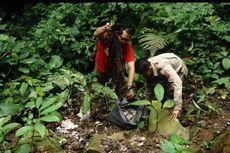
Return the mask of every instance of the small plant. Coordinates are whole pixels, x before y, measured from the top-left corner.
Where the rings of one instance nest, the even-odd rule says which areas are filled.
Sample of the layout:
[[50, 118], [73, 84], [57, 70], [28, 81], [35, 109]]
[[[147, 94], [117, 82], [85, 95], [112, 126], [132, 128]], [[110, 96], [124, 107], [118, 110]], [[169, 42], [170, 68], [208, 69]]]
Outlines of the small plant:
[[185, 140], [177, 135], [176, 134], [172, 134], [170, 135], [170, 139], [169, 141], [165, 139], [164, 139], [162, 143], [161, 141], [161, 146], [160, 146], [163, 152], [166, 153], [192, 153], [191, 149], [189, 149], [186, 145], [190, 144], [190, 142]]
[[108, 109], [111, 111], [113, 107], [113, 104], [115, 104], [115, 102], [118, 98], [116, 94], [113, 89], [110, 88], [106, 86], [101, 85], [97, 83], [93, 83], [92, 86], [92, 88], [95, 92], [94, 96], [100, 97], [105, 99], [106, 104]]
[[147, 100], [140, 100], [130, 103], [129, 105], [139, 106], [143, 105], [147, 105], [147, 107], [148, 109], [156, 114], [156, 118], [155, 116], [154, 120], [150, 120], [153, 122], [156, 122], [156, 128], [157, 130], [157, 126], [159, 115], [159, 113], [158, 113], [160, 109], [165, 108], [170, 108], [174, 106], [175, 102], [173, 100], [169, 100], [165, 101], [163, 105], [162, 106], [162, 102], [164, 94], [164, 89], [162, 85], [158, 83], [155, 87], [154, 89], [154, 93], [157, 100], [152, 100], [151, 102]]

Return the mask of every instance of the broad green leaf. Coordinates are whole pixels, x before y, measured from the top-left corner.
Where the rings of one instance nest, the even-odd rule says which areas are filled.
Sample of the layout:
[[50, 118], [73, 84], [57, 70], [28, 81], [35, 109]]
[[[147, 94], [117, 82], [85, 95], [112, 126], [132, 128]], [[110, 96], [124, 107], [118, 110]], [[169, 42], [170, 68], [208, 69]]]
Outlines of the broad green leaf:
[[62, 103], [64, 103], [67, 99], [69, 95], [69, 90], [67, 89], [65, 89], [62, 93], [58, 94], [58, 101]]
[[83, 97], [82, 110], [83, 115], [87, 114], [87, 112], [88, 112], [90, 108], [90, 105], [91, 97], [87, 94]]
[[9, 37], [9, 36], [4, 34], [0, 34], [0, 39], [1, 41], [5, 41], [10, 38]]
[[9, 124], [8, 124], [4, 126], [3, 127], [3, 131], [5, 131], [5, 133], [10, 131], [21, 124], [17, 123], [11, 123]]
[[156, 100], [152, 100], [154, 101], [151, 101], [152, 106], [157, 110], [161, 109], [162, 105], [161, 101]]
[[48, 69], [51, 69], [60, 67], [62, 65], [63, 59], [58, 55], [53, 55], [51, 58], [51, 59], [47, 66]]
[[47, 108], [41, 112], [41, 115], [46, 114], [47, 114], [60, 108], [60, 107], [64, 104], [60, 102], [56, 104]]
[[19, 56], [15, 53], [13, 53], [11, 54], [13, 59], [17, 62], [19, 58]]
[[33, 84], [33, 78], [26, 76], [24, 76], [24, 77], [28, 84], [32, 86]]
[[170, 137], [170, 141], [174, 143], [175, 144], [182, 144], [180, 145], [190, 144], [190, 142], [185, 140], [181, 137], [175, 134], [171, 134]]
[[26, 92], [28, 85], [27, 83], [23, 82], [19, 90], [22, 95], [24, 95], [25, 91]]
[[28, 68], [19, 67], [19, 71], [24, 72], [22, 73], [28, 74], [30, 72]]
[[20, 111], [21, 107], [21, 106], [17, 104], [13, 104], [4, 103], [0, 104], [0, 117], [9, 115], [13, 115]]
[[147, 100], [137, 100], [139, 101], [135, 101], [131, 103], [128, 104], [130, 105], [138, 106], [145, 105], [150, 105], [151, 103]]
[[33, 129], [33, 127], [31, 126], [23, 126], [25, 127], [21, 127], [21, 128], [17, 130], [16, 135], [18, 137], [22, 135], [23, 135], [29, 131], [32, 131]]
[[40, 120], [46, 122], [56, 122], [61, 120], [56, 116], [54, 115], [46, 115], [48, 116], [41, 117]]
[[35, 127], [36, 132], [37, 130], [41, 136], [42, 137], [44, 137], [45, 133], [45, 126], [42, 124], [35, 124], [34, 129]]
[[15, 152], [18, 153], [30, 153], [31, 152], [31, 148], [32, 148], [30, 144], [24, 144], [20, 146], [20, 148]]
[[154, 93], [158, 101], [162, 101], [163, 99], [164, 93], [164, 89], [162, 85], [158, 83], [155, 87], [154, 89]]
[[44, 99], [42, 104], [40, 108], [40, 111], [46, 108], [54, 103], [57, 99], [58, 98], [47, 98], [45, 99]]
[[154, 112], [156, 112], [156, 109], [152, 106], [147, 106], [148, 109]]
[[27, 102], [25, 106], [26, 108], [30, 108], [31, 109], [35, 107], [35, 103], [33, 101], [31, 102]]
[[27, 64], [32, 64], [32, 63], [36, 62], [37, 59], [35, 58], [27, 58], [25, 59], [20, 61], [20, 63]]
[[42, 97], [44, 94], [42, 88], [39, 86], [37, 86], [36, 89], [37, 94]]
[[222, 64], [225, 70], [226, 70], [230, 69], [230, 58], [225, 58], [222, 60]]
[[223, 77], [221, 78], [216, 80], [211, 83], [216, 83], [220, 85], [224, 84], [225, 85], [230, 84], [230, 77]]
[[52, 111], [54, 112], [49, 113], [49, 115], [53, 115], [58, 117], [60, 121], [61, 120], [63, 119], [63, 118], [60, 112], [56, 111]]
[[12, 153], [11, 150], [7, 150], [3, 153]]
[[174, 100], [166, 100], [168, 101], [164, 102], [163, 107], [164, 108], [172, 108], [175, 104]]
[[42, 97], [38, 97], [36, 100], [36, 107], [39, 108], [43, 101]]
[[29, 96], [29, 98], [35, 98], [36, 100], [37, 96], [37, 92], [33, 90], [31, 90], [31, 92]]
[[176, 153], [176, 151], [174, 147], [173, 143], [167, 140], [163, 140], [163, 141], [160, 146], [160, 147], [164, 153]]
[[54, 88], [52, 84], [52, 82], [48, 82], [44, 84], [44, 87], [42, 87], [43, 92], [46, 92], [52, 90]]
[[0, 127], [1, 127], [6, 123], [9, 121], [10, 121], [11, 117], [12, 116], [9, 116], [5, 117], [1, 117], [0, 120]]

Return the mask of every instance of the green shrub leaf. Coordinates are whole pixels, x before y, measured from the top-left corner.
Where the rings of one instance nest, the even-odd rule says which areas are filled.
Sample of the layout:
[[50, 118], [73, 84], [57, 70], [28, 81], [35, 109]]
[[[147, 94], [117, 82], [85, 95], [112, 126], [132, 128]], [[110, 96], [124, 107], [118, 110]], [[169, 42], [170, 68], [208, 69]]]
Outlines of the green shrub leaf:
[[56, 122], [61, 120], [56, 116], [54, 115], [46, 115], [48, 116], [41, 117], [40, 120], [46, 122]]
[[17, 130], [16, 135], [18, 137], [22, 135], [23, 135], [29, 131], [32, 131], [33, 129], [33, 127], [31, 126], [23, 126], [25, 127], [21, 127], [21, 128]]
[[35, 124], [34, 129], [35, 127], [36, 132], [37, 130], [41, 136], [42, 137], [44, 137], [45, 133], [45, 126], [42, 124]]
[[60, 103], [60, 102], [56, 104], [47, 108], [41, 112], [41, 115], [46, 114], [47, 114], [60, 108], [63, 104], [64, 103]]
[[163, 108], [170, 108], [174, 106], [175, 104], [174, 100], [167, 100], [165, 103], [164, 101]]
[[161, 102], [157, 100], [153, 100], [152, 102], [151, 100], [151, 103], [156, 110], [157, 110], [161, 109], [162, 105], [162, 103]]
[[0, 105], [0, 117], [9, 115], [13, 115], [17, 113], [19, 110], [20, 112], [21, 106], [18, 104], [13, 104], [3, 103], [1, 104]]
[[128, 104], [130, 105], [137, 106], [146, 105], [150, 105], [151, 103], [147, 100], [140, 100], [136, 101]]
[[222, 64], [225, 70], [226, 70], [230, 69], [230, 59], [229, 58], [225, 58], [222, 60]]
[[155, 87], [154, 89], [154, 93], [158, 101], [162, 101], [163, 99], [164, 93], [164, 89], [162, 85], [158, 83]]
[[23, 82], [21, 85], [20, 89], [19, 90], [22, 95], [24, 95], [25, 91], [26, 92], [28, 85], [27, 83]]

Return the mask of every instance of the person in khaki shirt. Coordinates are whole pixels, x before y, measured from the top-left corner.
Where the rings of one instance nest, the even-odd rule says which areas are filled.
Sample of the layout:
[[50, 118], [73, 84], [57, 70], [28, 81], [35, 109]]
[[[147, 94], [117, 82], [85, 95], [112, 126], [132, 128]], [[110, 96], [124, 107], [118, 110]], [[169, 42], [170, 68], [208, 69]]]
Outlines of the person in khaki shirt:
[[173, 120], [177, 119], [178, 114], [182, 108], [182, 81], [184, 77], [188, 75], [188, 70], [182, 59], [180, 58], [176, 55], [172, 53], [164, 53], [150, 58], [143, 58], [136, 60], [135, 64], [135, 68], [136, 72], [142, 75], [146, 79], [147, 91], [147, 95], [149, 100], [151, 100], [153, 96], [153, 87], [155, 87], [151, 85], [158, 83], [156, 82], [160, 82], [164, 84], [164, 82], [169, 82], [174, 91], [174, 100], [176, 104], [175, 105], [171, 113], [171, 119]]

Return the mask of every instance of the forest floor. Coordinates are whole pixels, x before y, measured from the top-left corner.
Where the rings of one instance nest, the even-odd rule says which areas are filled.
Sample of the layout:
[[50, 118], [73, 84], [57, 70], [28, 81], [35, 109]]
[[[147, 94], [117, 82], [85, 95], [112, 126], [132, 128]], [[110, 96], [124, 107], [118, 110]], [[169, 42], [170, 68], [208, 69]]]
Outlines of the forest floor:
[[[162, 135], [156, 132], [152, 133], [148, 132], [147, 126], [141, 129], [125, 130], [110, 122], [106, 118], [109, 112], [108, 111], [106, 103], [102, 100], [96, 98], [91, 104], [91, 110], [89, 118], [81, 120], [78, 115], [81, 106], [80, 95], [78, 95], [72, 99], [72, 104], [65, 107], [61, 110], [61, 113], [67, 122], [74, 127], [72, 130], [64, 131], [59, 130], [61, 125], [55, 126], [51, 124], [48, 125], [49, 131], [49, 136], [47, 141], [42, 140], [43, 142], [39, 144], [39, 139], [34, 139], [37, 143], [37, 147], [33, 148], [33, 152], [40, 153], [63, 153], [61, 152], [72, 153], [97, 152], [116, 153], [162, 153], [160, 146], [163, 139], [169, 139], [169, 136]], [[178, 119], [183, 126], [189, 129], [190, 133], [190, 140], [191, 144], [187, 146], [192, 148], [192, 152], [201, 153], [208, 153], [211, 149], [208, 142], [212, 142], [217, 135], [230, 119], [230, 98], [221, 96], [221, 90], [208, 97], [208, 100], [214, 103], [218, 106], [219, 113], [213, 111], [205, 112], [201, 111], [199, 115], [198, 110], [190, 114], [187, 113], [190, 107], [194, 109], [193, 98], [191, 92], [184, 93], [184, 101], [182, 113]], [[97, 147], [88, 149], [90, 141], [94, 141]]]

